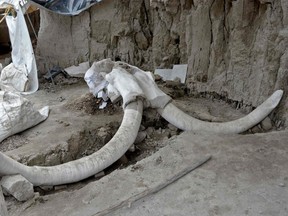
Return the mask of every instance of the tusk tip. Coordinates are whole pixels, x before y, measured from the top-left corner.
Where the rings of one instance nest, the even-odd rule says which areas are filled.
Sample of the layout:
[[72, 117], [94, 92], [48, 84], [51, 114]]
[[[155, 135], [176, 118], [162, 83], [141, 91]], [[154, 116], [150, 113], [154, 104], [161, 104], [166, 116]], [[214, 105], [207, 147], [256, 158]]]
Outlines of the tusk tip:
[[276, 94], [278, 94], [281, 98], [282, 96], [284, 91], [280, 89], [281, 90], [277, 90], [273, 93]]
[[282, 98], [284, 91], [282, 90], [277, 90], [272, 94], [275, 95], [275, 100], [276, 98], [280, 100]]
[[282, 90], [277, 90], [272, 94], [271, 99], [273, 106], [274, 107], [276, 107], [279, 103], [282, 98], [284, 91]]

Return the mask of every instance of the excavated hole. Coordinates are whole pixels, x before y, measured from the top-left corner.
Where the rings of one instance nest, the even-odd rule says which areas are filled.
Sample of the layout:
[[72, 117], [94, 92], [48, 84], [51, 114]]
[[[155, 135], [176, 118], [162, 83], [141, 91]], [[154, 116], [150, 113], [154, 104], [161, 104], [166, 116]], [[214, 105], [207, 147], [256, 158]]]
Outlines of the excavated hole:
[[[146, 109], [143, 113], [142, 121], [139, 133], [146, 138], [137, 143], [135, 143], [133, 151], [129, 150], [116, 162], [102, 172], [80, 182], [62, 186], [50, 187], [37, 187], [34, 189], [44, 195], [54, 193], [64, 190], [76, 190], [84, 186], [90, 182], [97, 180], [117, 169], [121, 169], [133, 164], [149, 156], [166, 145], [168, 139], [181, 133], [181, 131], [166, 121], [159, 115], [155, 109]], [[116, 121], [94, 129], [84, 129], [81, 131], [72, 135], [68, 142], [69, 149], [67, 153], [70, 160], [75, 160], [90, 155], [98, 150], [111, 140], [110, 139], [114, 136], [121, 123]], [[99, 114], [99, 109], [94, 109], [95, 105], [99, 105], [99, 100], [95, 98], [89, 93], [65, 105], [67, 109], [76, 110], [83, 110], [85, 113], [95, 115]], [[185, 95], [187, 95], [187, 90], [185, 86], [175, 82], [165, 82], [160, 84], [165, 90], [165, 92], [173, 98], [181, 98]], [[213, 105], [210, 104], [210, 109], [207, 100], [207, 107], [202, 101], [198, 109], [205, 113], [214, 110]], [[120, 104], [116, 105], [110, 105], [107, 110], [114, 112], [121, 108]], [[191, 113], [195, 115], [200, 119], [207, 121], [212, 115], [202, 116], [197, 113]], [[188, 100], [185, 96], [184, 100], [189, 102], [191, 98]], [[190, 107], [190, 102], [186, 106], [186, 107]], [[203, 105], [207, 108], [203, 111]], [[193, 106], [198, 105], [193, 103]]]
[[[117, 169], [121, 169], [133, 164], [149, 156], [166, 145], [168, 139], [181, 133], [181, 131], [167, 122], [159, 115], [155, 109], [145, 109], [143, 115], [142, 124], [139, 133], [146, 138], [135, 145], [134, 151], [129, 151], [121, 158], [102, 172], [82, 181], [76, 183], [52, 187], [35, 187], [35, 191], [40, 193], [40, 195], [44, 195], [56, 193], [65, 190], [71, 191], [79, 189], [86, 185], [90, 182], [95, 181], [112, 172]], [[59, 163], [63, 163], [71, 160], [75, 160], [92, 154], [97, 151], [107, 143], [114, 136], [120, 125], [119, 120], [94, 129], [87, 127], [78, 132], [73, 134], [68, 141], [68, 150], [63, 149], [53, 151], [53, 157], [61, 158]], [[212, 98], [213, 104], [211, 104], [211, 99], [209, 100], [200, 97], [192, 98], [187, 95], [187, 90], [185, 86], [176, 82], [164, 82], [160, 80], [158, 84], [164, 91], [174, 99], [178, 99], [175, 103], [184, 111], [193, 116], [206, 121], [222, 121], [222, 117], [213, 117], [218, 115], [218, 111], [225, 114], [231, 112], [231, 107], [219, 99]], [[106, 109], [102, 110], [96, 109], [101, 101], [97, 100], [92, 94], [88, 93], [75, 100], [65, 103], [65, 108], [74, 111], [82, 111], [87, 114], [92, 115], [100, 115], [105, 113], [111, 115], [121, 111], [121, 104], [114, 105], [110, 103]], [[51, 155], [50, 154], [43, 158], [43, 162], [47, 162]], [[223, 120], [230, 116], [223, 115]], [[222, 112], [225, 106], [227, 112]], [[20, 137], [25, 145], [25, 139]], [[191, 110], [189, 109], [195, 107]]]

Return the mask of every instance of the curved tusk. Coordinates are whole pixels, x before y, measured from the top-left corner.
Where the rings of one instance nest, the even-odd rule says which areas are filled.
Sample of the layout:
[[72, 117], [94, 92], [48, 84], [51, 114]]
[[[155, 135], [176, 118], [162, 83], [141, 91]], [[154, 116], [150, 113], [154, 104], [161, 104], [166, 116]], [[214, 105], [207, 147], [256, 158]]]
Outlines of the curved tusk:
[[270, 114], [270, 113], [279, 103], [281, 99], [283, 94], [283, 90], [276, 90], [270, 97], [254, 110], [246, 116], [239, 119], [227, 122], [220, 123], [212, 122], [207, 122], [196, 119], [186, 114], [171, 103], [167, 104], [162, 110], [161, 108], [157, 109], [160, 115], [169, 122], [174, 125], [180, 129], [187, 131], [203, 131], [215, 133], [226, 134], [234, 134], [241, 133], [249, 129], [257, 124]]
[[215, 133], [226, 134], [234, 134], [241, 133], [249, 129], [257, 124], [270, 114], [270, 113], [279, 103], [281, 99], [283, 94], [283, 90], [278, 90], [273, 93], [269, 98], [253, 111], [245, 117], [233, 121], [221, 123], [211, 122], [207, 122], [196, 119], [186, 114], [175, 106], [170, 102], [170, 97], [166, 95], [163, 91], [158, 88], [154, 81], [150, 79], [147, 73], [140, 69], [134, 66], [132, 66], [123, 62], [119, 62], [115, 64], [119, 67], [123, 67], [132, 74], [136, 79], [145, 94], [147, 101], [148, 99], [150, 107], [156, 108], [163, 118], [180, 129], [188, 131], [203, 131]]
[[124, 116], [121, 124], [117, 132], [111, 140], [103, 147], [98, 151], [89, 156], [59, 165], [48, 167], [35, 166], [31, 167], [24, 165], [14, 160], [0, 152], [0, 173], [3, 175], [9, 175], [20, 174], [33, 184], [34, 186], [43, 185], [57, 185], [71, 183], [84, 179], [97, 173], [108, 167], [122, 156], [130, 148], [137, 136], [142, 118], [143, 106], [143, 102], [140, 100], [128, 104], [124, 110]]

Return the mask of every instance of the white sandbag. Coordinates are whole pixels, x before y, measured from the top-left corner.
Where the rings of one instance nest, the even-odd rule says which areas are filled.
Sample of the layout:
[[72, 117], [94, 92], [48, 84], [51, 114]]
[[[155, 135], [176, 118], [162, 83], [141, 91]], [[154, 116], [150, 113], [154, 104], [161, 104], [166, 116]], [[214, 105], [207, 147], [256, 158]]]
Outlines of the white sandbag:
[[1, 72], [1, 77], [0, 75], [1, 82], [0, 84], [1, 90], [7, 90], [14, 89], [17, 91], [22, 92], [27, 90], [28, 86], [28, 82], [27, 71], [24, 65], [18, 69], [15, 67], [13, 63], [10, 63], [9, 65], [4, 68]]
[[[23, 13], [22, 9], [25, 10], [25, 6], [23, 9], [20, 5], [19, 0], [0, 0], [0, 5], [6, 6], [8, 2], [8, 4], [12, 4], [14, 8], [17, 13], [17, 17], [10, 16], [10, 15], [6, 17], [6, 21], [9, 31], [9, 35], [12, 46], [12, 53], [11, 53], [13, 65], [16, 70], [14, 70], [8, 74], [14, 73], [17, 71], [21, 71], [21, 75], [17, 76], [9, 77], [14, 79], [11, 82], [15, 83], [20, 82], [20, 78], [25, 74], [27, 79], [29, 80], [28, 84], [24, 91], [20, 91], [16, 89], [15, 90], [20, 92], [23, 94], [30, 94], [36, 92], [38, 89], [38, 79], [36, 62], [32, 45], [28, 30]], [[2, 85], [6, 85], [1, 78]], [[12, 88], [10, 84], [8, 88]], [[4, 90], [4, 88], [1, 89]]]
[[38, 124], [43, 121], [48, 117], [49, 111], [49, 107], [47, 106], [43, 107], [40, 111], [35, 110], [32, 103], [20, 95], [19, 94], [5, 91], [0, 91], [0, 143], [6, 138], [10, 136], [25, 130]]

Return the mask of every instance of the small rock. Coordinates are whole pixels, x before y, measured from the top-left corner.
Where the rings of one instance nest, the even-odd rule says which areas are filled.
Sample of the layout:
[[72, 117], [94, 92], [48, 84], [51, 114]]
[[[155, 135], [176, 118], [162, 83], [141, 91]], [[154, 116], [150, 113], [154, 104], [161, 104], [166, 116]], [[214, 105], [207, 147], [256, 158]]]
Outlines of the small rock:
[[141, 143], [147, 136], [147, 135], [146, 131], [141, 131], [139, 132], [138, 133], [138, 134], [134, 142], [136, 144]]
[[131, 152], [135, 152], [135, 145], [134, 144], [132, 145], [131, 146], [128, 150]]
[[131, 172], [139, 171], [143, 171], [144, 169], [144, 167], [140, 164], [136, 164], [131, 167]]
[[169, 60], [169, 56], [164, 56], [166, 57], [163, 57], [162, 61], [168, 61]]
[[271, 119], [268, 117], [266, 117], [261, 123], [261, 127], [266, 131], [271, 130], [273, 126], [272, 123]]
[[142, 125], [140, 125], [139, 131], [144, 131], [146, 128]]
[[100, 143], [105, 144], [111, 139], [111, 134], [109, 132], [108, 128], [104, 127], [100, 127], [102, 128], [99, 128], [97, 132], [97, 136], [99, 136], [99, 139]]
[[86, 72], [89, 68], [90, 66], [88, 61], [86, 62], [81, 63], [77, 66], [73, 65], [67, 68], [65, 68], [65, 71], [72, 77], [80, 77], [80, 78], [84, 77], [84, 76]]
[[262, 132], [261, 128], [257, 125], [252, 128], [251, 129], [252, 133], [258, 133]]
[[147, 38], [146, 38], [144, 33], [142, 32], [137, 32], [135, 35], [135, 41], [138, 47], [143, 50], [147, 50], [149, 46], [149, 42]]
[[156, 74], [154, 74], [155, 79], [156, 83], [157, 81], [161, 81], [162, 79], [162, 77], [160, 75]]
[[52, 191], [53, 190], [53, 186], [38, 186], [44, 191]]
[[63, 97], [61, 95], [58, 99], [59, 102], [64, 102], [62, 101], [67, 100]]
[[103, 171], [100, 172], [94, 175], [95, 180], [96, 179], [99, 179], [103, 177], [104, 175], [105, 177], [105, 172]]
[[282, 123], [283, 122], [279, 120], [276, 124], [276, 127], [279, 128], [280, 128], [280, 127]]
[[5, 67], [11, 63], [12, 62], [12, 58], [10, 57], [6, 58], [5, 57], [4, 64], [3, 66]]
[[169, 138], [170, 137], [166, 136], [162, 139], [162, 142], [164, 142], [168, 140]]
[[177, 77], [172, 80], [175, 82], [181, 83], [181, 79], [178, 77]]
[[26, 201], [34, 197], [34, 191], [32, 183], [31, 183], [21, 175], [15, 175], [11, 176], [6, 176], [2, 177], [1, 184], [5, 191], [12, 195], [14, 197], [19, 201]]
[[170, 131], [169, 136], [169, 137], [173, 137], [178, 135], [178, 132], [176, 131], [172, 131], [174, 130]]
[[156, 163], [154, 164], [158, 165], [162, 163], [163, 161], [162, 157], [160, 156], [156, 159]]
[[4, 197], [2, 192], [2, 188], [0, 185], [0, 215], [3, 216], [8, 216], [8, 213]]
[[179, 129], [177, 127], [169, 123], [168, 126], [168, 128], [172, 131], [177, 131]]
[[67, 189], [67, 185], [57, 185], [59, 186], [54, 186], [54, 189], [55, 191]]
[[142, 123], [145, 128], [152, 127], [156, 126], [157, 122], [159, 122], [160, 116], [156, 109], [152, 109], [148, 108], [149, 109], [144, 110], [143, 115], [143, 119]]
[[155, 129], [153, 127], [149, 127], [145, 130], [148, 136], [150, 136], [154, 133]]
[[279, 186], [281, 187], [285, 187], [286, 186], [285, 183], [280, 183]]
[[123, 155], [117, 162], [118, 163], [121, 165], [124, 165], [128, 163], [129, 161], [127, 157], [125, 156], [127, 155]]
[[176, 139], [177, 137], [177, 135], [171, 135], [170, 140]]
[[183, 84], [181, 82], [177, 82], [168, 80], [166, 80], [166, 82], [165, 86], [169, 88], [178, 88], [176, 87], [180, 88]]
[[65, 128], [66, 127], [70, 126], [70, 123], [64, 123]]

